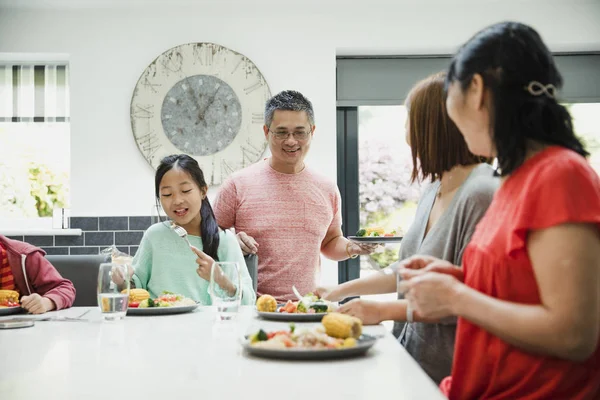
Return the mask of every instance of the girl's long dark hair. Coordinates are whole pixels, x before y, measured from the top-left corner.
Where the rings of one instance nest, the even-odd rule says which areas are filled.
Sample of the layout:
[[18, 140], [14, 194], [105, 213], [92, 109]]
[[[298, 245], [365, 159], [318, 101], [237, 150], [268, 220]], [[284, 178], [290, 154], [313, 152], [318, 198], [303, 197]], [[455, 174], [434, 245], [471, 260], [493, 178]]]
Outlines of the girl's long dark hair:
[[[161, 162], [156, 171], [155, 178], [155, 194], [158, 207], [160, 203], [160, 183], [164, 175], [173, 168], [177, 168], [188, 173], [200, 189], [207, 187], [203, 172], [194, 158], [184, 154], [177, 154], [164, 157]], [[202, 201], [200, 212], [201, 216], [200, 230], [204, 253], [210, 256], [216, 261], [218, 261], [219, 233], [219, 228], [213, 211], [207, 196]]]
[[528, 148], [528, 141], [533, 141], [548, 145], [558, 145], [572, 150], [585, 157], [589, 154], [574, 133], [571, 116], [566, 108], [557, 101], [556, 96], [545, 93], [534, 95], [526, 89], [531, 82], [539, 82], [542, 86], [551, 85], [558, 90], [563, 86], [563, 80], [551, 53], [535, 30], [527, 25], [515, 22], [503, 22], [491, 26], [479, 32], [460, 49], [451, 62], [446, 79], [446, 87], [453, 82], [459, 82], [462, 89], [466, 90], [475, 74], [481, 75], [485, 86], [491, 93], [492, 103], [490, 116], [493, 135], [492, 140], [496, 150], [499, 166], [503, 176], [510, 174], [524, 162]]

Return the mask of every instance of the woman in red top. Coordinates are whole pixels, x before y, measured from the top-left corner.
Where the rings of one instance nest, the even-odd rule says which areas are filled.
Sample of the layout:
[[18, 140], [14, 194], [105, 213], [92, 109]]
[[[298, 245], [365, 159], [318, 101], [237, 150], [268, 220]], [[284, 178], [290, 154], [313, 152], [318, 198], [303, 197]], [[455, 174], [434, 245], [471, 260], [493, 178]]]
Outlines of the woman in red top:
[[569, 112], [555, 99], [563, 81], [550, 52], [534, 29], [522, 24], [509, 22], [494, 25], [478, 33], [460, 49], [451, 64], [447, 77], [447, 111], [461, 131], [472, 153], [487, 157], [496, 156], [503, 183], [465, 250], [462, 270], [444, 261], [418, 255], [405, 262], [400, 272], [404, 280], [401, 285], [416, 313], [425, 318], [459, 317], [452, 374], [440, 386], [450, 399], [600, 399], [600, 180], [585, 159], [588, 154], [574, 134]]

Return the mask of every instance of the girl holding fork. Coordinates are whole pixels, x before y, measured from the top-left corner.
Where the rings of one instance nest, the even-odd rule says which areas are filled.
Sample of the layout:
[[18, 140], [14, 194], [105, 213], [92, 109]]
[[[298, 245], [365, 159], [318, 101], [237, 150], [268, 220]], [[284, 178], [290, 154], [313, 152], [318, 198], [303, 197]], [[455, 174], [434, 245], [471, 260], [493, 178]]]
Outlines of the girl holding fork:
[[[235, 235], [219, 228], [207, 196], [207, 186], [203, 173], [196, 160], [184, 153], [163, 158], [155, 173], [155, 192], [157, 207], [161, 206], [171, 221], [155, 223], [145, 232], [133, 261], [132, 281], [136, 287], [147, 289], [152, 297], [156, 297], [166, 290], [183, 295], [205, 305], [211, 305], [208, 289], [213, 262], [237, 262], [240, 269], [240, 287], [236, 287], [223, 273], [218, 286], [232, 294], [239, 290], [243, 290], [241, 304], [247, 305], [254, 304], [256, 297], [243, 256]], [[173, 230], [171, 224], [175, 224], [186, 231], [189, 244]]]

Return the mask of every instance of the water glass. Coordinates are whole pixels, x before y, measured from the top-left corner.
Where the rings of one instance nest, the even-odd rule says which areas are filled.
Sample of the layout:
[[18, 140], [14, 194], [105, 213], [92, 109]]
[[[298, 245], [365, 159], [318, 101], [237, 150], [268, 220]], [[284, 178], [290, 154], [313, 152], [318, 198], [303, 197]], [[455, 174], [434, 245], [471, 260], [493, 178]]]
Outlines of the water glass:
[[98, 302], [102, 315], [105, 320], [118, 320], [124, 318], [127, 312], [130, 287], [130, 283], [128, 277], [128, 267], [126, 264], [100, 263], [98, 282]]
[[242, 294], [240, 268], [238, 262], [214, 262], [211, 268], [211, 272], [209, 286], [209, 293], [212, 303], [217, 309], [217, 320], [230, 320], [234, 318], [238, 311], [241, 301]]

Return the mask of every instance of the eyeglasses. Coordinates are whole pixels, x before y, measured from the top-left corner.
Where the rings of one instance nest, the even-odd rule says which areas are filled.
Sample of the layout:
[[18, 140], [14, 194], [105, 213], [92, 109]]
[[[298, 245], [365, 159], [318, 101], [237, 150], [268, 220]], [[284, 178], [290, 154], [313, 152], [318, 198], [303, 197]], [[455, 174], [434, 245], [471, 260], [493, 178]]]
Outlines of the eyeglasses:
[[281, 141], [285, 140], [290, 137], [291, 134], [294, 138], [294, 139], [298, 141], [302, 141], [307, 140], [311, 132], [309, 131], [296, 131], [292, 133], [286, 131], [276, 132], [269, 130], [273, 135], [275, 139]]

